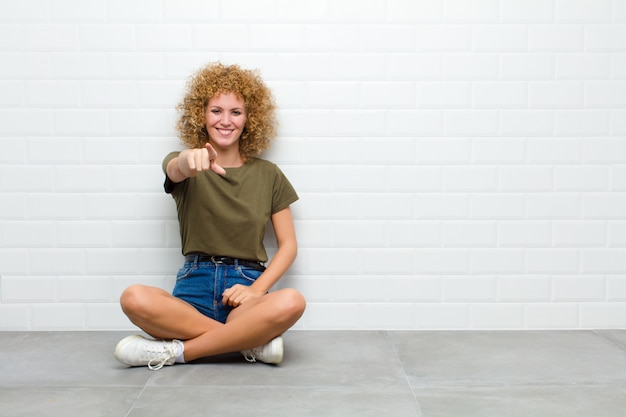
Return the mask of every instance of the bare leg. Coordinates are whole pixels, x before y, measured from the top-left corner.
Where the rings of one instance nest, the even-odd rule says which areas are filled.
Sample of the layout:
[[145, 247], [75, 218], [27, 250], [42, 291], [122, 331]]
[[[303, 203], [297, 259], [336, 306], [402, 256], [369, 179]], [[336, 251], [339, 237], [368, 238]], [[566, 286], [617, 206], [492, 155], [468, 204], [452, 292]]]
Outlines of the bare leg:
[[230, 314], [226, 324], [220, 323], [204, 316], [187, 303], [158, 288], [139, 286], [131, 286], [121, 296], [122, 308], [132, 322], [154, 337], [169, 339], [179, 339], [184, 341], [185, 350], [184, 355], [186, 361], [219, 354], [240, 351], [253, 348], [264, 344], [288, 330], [303, 314], [306, 302], [300, 293], [292, 289], [283, 289], [248, 302], [234, 309]]

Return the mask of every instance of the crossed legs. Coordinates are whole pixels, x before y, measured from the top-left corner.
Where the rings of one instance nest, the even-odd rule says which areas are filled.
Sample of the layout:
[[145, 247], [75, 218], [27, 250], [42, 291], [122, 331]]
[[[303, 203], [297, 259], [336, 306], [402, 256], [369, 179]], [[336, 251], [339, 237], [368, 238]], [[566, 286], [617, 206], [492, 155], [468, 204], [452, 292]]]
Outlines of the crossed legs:
[[178, 339], [184, 341], [184, 357], [186, 362], [204, 357], [250, 349], [263, 345], [288, 330], [303, 314], [306, 304], [304, 297], [295, 289], [282, 289], [265, 295], [257, 299], [247, 302], [232, 310], [225, 324], [218, 322], [199, 313], [194, 307], [159, 288], [140, 285], [133, 285], [123, 292], [120, 299], [122, 309], [132, 322], [151, 336], [161, 339]]

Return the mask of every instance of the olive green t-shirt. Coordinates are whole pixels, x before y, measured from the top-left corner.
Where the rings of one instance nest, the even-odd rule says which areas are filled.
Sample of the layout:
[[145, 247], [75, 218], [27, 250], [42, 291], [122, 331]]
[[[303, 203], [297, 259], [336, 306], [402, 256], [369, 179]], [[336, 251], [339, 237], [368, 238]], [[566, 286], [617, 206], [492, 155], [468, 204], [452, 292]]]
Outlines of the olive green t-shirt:
[[[183, 254], [202, 253], [207, 255], [226, 256], [241, 259], [266, 262], [268, 258], [263, 242], [266, 229], [270, 216], [287, 207], [298, 199], [298, 195], [284, 174], [274, 163], [258, 158], [250, 158], [245, 164], [236, 168], [225, 168], [227, 174], [223, 177], [212, 171], [206, 171], [178, 183], [174, 183], [166, 176], [165, 191], [173, 196], [177, 207]], [[180, 154], [172, 151], [163, 161], [164, 172], [169, 161]]]

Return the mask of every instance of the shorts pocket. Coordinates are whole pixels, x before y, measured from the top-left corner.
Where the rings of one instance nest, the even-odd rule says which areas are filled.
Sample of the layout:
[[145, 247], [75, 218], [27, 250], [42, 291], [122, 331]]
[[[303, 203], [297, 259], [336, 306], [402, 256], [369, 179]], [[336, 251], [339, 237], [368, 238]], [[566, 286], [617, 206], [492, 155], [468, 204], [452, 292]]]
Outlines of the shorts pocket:
[[176, 276], [176, 281], [179, 281], [187, 278], [193, 274], [194, 269], [193, 265], [185, 265], [179, 269]]
[[252, 284], [262, 273], [262, 271], [256, 270], [256, 269], [239, 266], [237, 269], [238, 273], [240, 277], [247, 281], [249, 281], [248, 285]]

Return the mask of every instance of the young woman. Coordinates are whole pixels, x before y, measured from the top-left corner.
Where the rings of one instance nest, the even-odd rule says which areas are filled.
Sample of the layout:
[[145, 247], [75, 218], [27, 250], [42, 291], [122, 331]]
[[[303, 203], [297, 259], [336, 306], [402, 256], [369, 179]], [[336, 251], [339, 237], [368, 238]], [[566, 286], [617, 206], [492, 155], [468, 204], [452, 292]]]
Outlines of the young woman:
[[[120, 299], [122, 309], [132, 322], [152, 337], [129, 336], [119, 342], [115, 351], [116, 360], [130, 366], [147, 366], [151, 369], [224, 353], [241, 352], [247, 360], [278, 364], [283, 358], [282, 334], [297, 322], [304, 312], [306, 301], [294, 288], [269, 292], [291, 265], [297, 254], [297, 243], [290, 205], [299, 198], [288, 180], [276, 165], [256, 157], [268, 147], [275, 134], [275, 106], [270, 91], [256, 72], [217, 63], [209, 65], [197, 72], [189, 82], [186, 94], [178, 108], [181, 114], [177, 127], [182, 141], [188, 149], [168, 154], [163, 162], [166, 192], [171, 194], [176, 203], [185, 263], [179, 271], [172, 294], [155, 287], [133, 285], [123, 292]], [[276, 237], [278, 248], [268, 267], [263, 266], [268, 259], [263, 242], [266, 227], [270, 220]]]

